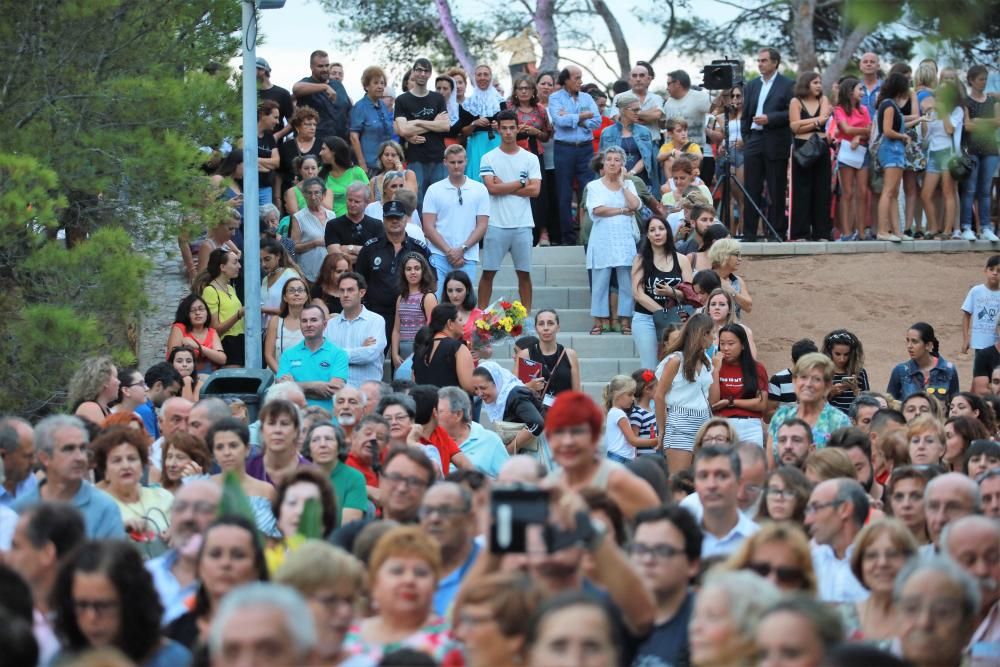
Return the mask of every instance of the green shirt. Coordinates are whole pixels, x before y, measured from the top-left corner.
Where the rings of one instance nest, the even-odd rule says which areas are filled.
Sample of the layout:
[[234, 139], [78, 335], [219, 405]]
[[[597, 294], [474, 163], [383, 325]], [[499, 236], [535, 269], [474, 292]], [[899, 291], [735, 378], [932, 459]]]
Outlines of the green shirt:
[[348, 187], [355, 182], [361, 182], [366, 184], [370, 181], [364, 171], [359, 166], [354, 166], [345, 171], [338, 177], [334, 178], [332, 174], [328, 174], [326, 180], [326, 188], [332, 192], [332, 209], [336, 217], [347, 215], [346, 191]]
[[346, 508], [355, 509], [365, 512], [368, 507], [367, 489], [364, 475], [359, 471], [339, 461], [330, 474], [330, 480], [334, 490], [338, 509], [337, 526], [341, 525], [342, 511]]

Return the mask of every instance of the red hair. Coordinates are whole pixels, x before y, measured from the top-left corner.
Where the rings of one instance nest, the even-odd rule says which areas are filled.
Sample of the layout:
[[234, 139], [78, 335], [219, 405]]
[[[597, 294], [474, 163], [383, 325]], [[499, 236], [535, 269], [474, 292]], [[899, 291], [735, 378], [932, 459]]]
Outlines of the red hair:
[[556, 397], [555, 401], [548, 411], [545, 420], [545, 432], [552, 432], [565, 427], [581, 424], [589, 425], [595, 437], [600, 435], [605, 417], [604, 413], [588, 395], [581, 392], [571, 391], [563, 391]]

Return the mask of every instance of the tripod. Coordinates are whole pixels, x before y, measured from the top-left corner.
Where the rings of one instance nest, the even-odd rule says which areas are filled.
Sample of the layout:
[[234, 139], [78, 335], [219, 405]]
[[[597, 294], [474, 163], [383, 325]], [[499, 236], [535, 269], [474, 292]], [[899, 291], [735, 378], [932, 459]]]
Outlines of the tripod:
[[[746, 207], [751, 206], [758, 215], [762, 223], [773, 235], [778, 242], [784, 241], [758, 206], [755, 200], [749, 193], [742, 182], [736, 177], [730, 147], [729, 113], [734, 105], [726, 105], [723, 110], [725, 118], [724, 137], [724, 147], [725, 153], [724, 158], [725, 170], [719, 178], [712, 193], [713, 199], [720, 186], [722, 190], [722, 202], [720, 208], [720, 217], [723, 223], [729, 228], [732, 215], [731, 184], [735, 184], [738, 189], [742, 192], [744, 204], [744, 221]], [[746, 226], [743, 233], [747, 232]]]

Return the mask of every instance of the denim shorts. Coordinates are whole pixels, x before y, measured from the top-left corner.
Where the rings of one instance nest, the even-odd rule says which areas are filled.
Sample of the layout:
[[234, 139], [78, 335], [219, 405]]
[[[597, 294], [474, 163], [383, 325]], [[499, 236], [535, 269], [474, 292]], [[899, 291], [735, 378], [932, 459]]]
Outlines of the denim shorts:
[[948, 170], [948, 164], [954, 153], [951, 147], [945, 149], [936, 151], [929, 151], [926, 169], [927, 173], [932, 173], [939, 174]]
[[878, 157], [882, 168], [904, 168], [905, 164], [905, 153], [903, 141], [887, 138], [883, 138], [878, 151]]

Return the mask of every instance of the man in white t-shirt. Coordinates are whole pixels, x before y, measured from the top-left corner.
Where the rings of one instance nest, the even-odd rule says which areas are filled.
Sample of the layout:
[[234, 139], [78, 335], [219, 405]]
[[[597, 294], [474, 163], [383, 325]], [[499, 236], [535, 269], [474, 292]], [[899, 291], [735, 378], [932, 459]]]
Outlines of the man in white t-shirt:
[[445, 276], [453, 270], [461, 270], [469, 276], [470, 282], [475, 280], [477, 265], [479, 261], [479, 241], [485, 236], [490, 213], [490, 196], [483, 184], [466, 177], [467, 154], [461, 145], [451, 145], [445, 150], [444, 161], [449, 176], [430, 185], [425, 194], [423, 206], [423, 229], [430, 248], [430, 263], [437, 273], [437, 298], [441, 302]]
[[496, 117], [502, 144], [485, 154], [481, 159], [480, 174], [483, 182], [490, 195], [490, 219], [484, 241], [482, 260], [482, 274], [479, 284], [479, 307], [484, 308], [490, 304], [494, 277], [507, 253], [511, 254], [517, 278], [520, 301], [530, 313], [532, 300], [531, 263], [533, 218], [529, 198], [538, 197], [540, 190], [541, 174], [537, 157], [516, 144], [518, 121], [515, 111], [503, 110]]

